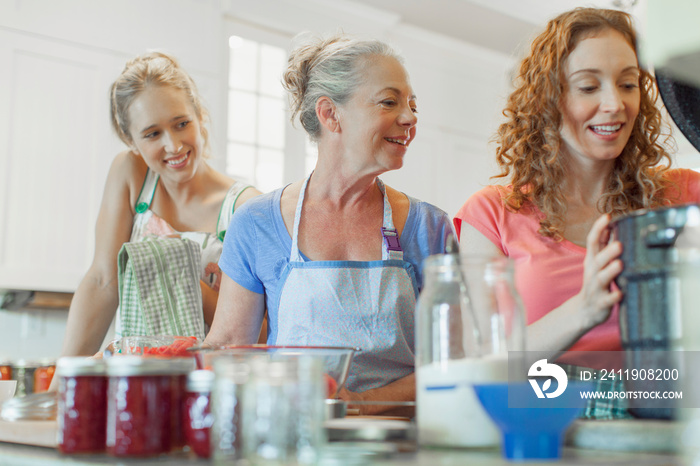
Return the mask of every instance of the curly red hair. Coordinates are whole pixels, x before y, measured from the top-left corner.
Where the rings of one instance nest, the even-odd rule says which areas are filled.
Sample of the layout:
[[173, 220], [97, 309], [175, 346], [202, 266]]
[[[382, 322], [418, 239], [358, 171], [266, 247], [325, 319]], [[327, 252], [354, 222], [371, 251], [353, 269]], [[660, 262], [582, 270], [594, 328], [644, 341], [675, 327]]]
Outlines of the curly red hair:
[[[527, 200], [533, 202], [544, 215], [540, 222], [540, 234], [560, 241], [567, 206], [561, 184], [565, 174], [565, 159], [562, 155], [560, 129], [562, 125], [560, 106], [566, 86], [565, 67], [567, 58], [581, 40], [610, 29], [620, 32], [637, 53], [637, 40], [631, 17], [622, 11], [591, 8], [578, 8], [558, 16], [549, 22], [545, 29], [532, 43], [529, 55], [521, 62], [514, 90], [510, 95], [503, 113], [507, 121], [500, 125], [495, 138], [497, 145], [497, 160], [502, 172], [497, 177], [510, 177], [513, 189], [505, 200], [511, 210], [518, 211]], [[658, 94], [652, 74], [640, 68], [640, 109], [629, 140], [615, 163], [606, 192], [599, 201], [599, 211], [615, 215], [641, 208], [652, 208], [662, 204], [661, 194], [666, 185], [663, 174], [670, 167], [670, 158], [664, 146], [671, 134], [665, 132], [660, 111], [656, 106]], [[667, 136], [660, 141], [663, 132]]]

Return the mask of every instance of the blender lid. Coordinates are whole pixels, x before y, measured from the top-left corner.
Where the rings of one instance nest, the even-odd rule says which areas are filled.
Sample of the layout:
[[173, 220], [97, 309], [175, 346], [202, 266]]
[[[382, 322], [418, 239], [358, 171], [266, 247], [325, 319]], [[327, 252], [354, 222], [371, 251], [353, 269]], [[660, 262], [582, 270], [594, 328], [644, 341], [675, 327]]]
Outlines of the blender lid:
[[700, 151], [700, 88], [682, 81], [673, 76], [667, 71], [662, 68], [654, 70], [661, 98], [666, 108], [676, 125], [696, 150]]

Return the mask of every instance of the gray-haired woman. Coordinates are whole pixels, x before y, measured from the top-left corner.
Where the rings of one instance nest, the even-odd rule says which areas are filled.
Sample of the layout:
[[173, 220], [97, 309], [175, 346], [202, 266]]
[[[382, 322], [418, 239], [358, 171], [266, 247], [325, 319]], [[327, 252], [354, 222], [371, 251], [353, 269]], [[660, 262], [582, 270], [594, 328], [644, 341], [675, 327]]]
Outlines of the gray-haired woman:
[[[318, 161], [311, 176], [249, 202], [233, 218], [220, 263], [224, 276], [215, 319], [205, 344], [252, 343], [257, 339], [266, 306], [269, 326], [268, 343], [279, 345], [323, 345], [360, 347], [363, 351], [354, 359], [343, 400], [396, 401], [415, 399], [414, 362], [414, 309], [421, 281], [420, 266], [426, 256], [444, 251], [446, 238], [452, 230], [448, 216], [440, 209], [385, 186], [378, 177], [384, 172], [401, 168], [407, 149], [416, 134], [416, 99], [400, 57], [387, 45], [379, 41], [362, 41], [343, 36], [318, 40], [292, 51], [283, 82], [291, 97], [293, 113], [318, 147]], [[385, 407], [362, 406], [361, 413], [381, 412]]]

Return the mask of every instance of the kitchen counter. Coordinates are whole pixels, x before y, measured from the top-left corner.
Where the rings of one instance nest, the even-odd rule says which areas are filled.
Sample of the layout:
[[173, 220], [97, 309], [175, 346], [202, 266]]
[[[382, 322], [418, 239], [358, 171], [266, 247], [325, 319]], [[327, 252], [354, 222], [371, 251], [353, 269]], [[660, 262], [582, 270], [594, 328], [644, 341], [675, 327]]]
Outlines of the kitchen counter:
[[[79, 465], [112, 465], [127, 464], [136, 466], [164, 464], [178, 466], [213, 465], [213, 461], [190, 458], [183, 454], [178, 456], [172, 455], [151, 459], [116, 459], [104, 455], [84, 456], [65, 456], [58, 453], [55, 449], [0, 442], [0, 465], [25, 466], [47, 466], [72, 464]], [[387, 458], [379, 458], [369, 461], [365, 455], [353, 459], [351, 454], [338, 461], [324, 461], [323, 465], [365, 465], [369, 464], [390, 466], [400, 464], [404, 466], [444, 466], [472, 464], [491, 466], [514, 466], [501, 458], [499, 450], [495, 449], [465, 450], [423, 449], [416, 452], [394, 454]], [[668, 465], [681, 464], [680, 458], [670, 454], [607, 451], [572, 448], [565, 448], [563, 458], [554, 464], [569, 465], [598, 465], [633, 464], [637, 466]], [[527, 466], [550, 465], [554, 463], [550, 462], [526, 462]]]
[[[567, 433], [566, 444], [562, 459], [555, 463], [565, 465], [589, 465], [632, 464], [636, 466], [681, 464], [681, 459], [673, 453], [682, 432], [677, 422], [646, 420], [589, 421], [576, 420]], [[444, 449], [422, 448], [415, 452], [414, 435], [400, 436], [386, 436], [395, 440], [384, 442], [361, 442], [370, 438], [376, 440], [375, 436], [340, 436], [328, 423], [329, 435], [334, 441], [329, 443], [329, 449], [320, 464], [324, 466], [347, 465], [371, 465], [443, 466], [471, 464], [488, 465], [513, 465], [502, 458], [498, 448], [468, 449]], [[173, 454], [152, 459], [117, 459], [106, 455], [72, 456], [61, 455], [55, 448], [55, 421], [20, 421], [8, 424], [15, 430], [5, 429], [5, 435], [0, 443], [0, 465], [25, 466], [44, 465], [48, 466], [73, 464], [80, 465], [156, 465], [160, 464], [197, 466], [214, 464], [214, 462], [195, 458], [193, 454]], [[368, 419], [351, 418], [341, 424], [352, 426]], [[549, 462], [527, 462], [526, 465], [553, 464]], [[378, 425], [383, 421], [373, 418], [369, 421]]]

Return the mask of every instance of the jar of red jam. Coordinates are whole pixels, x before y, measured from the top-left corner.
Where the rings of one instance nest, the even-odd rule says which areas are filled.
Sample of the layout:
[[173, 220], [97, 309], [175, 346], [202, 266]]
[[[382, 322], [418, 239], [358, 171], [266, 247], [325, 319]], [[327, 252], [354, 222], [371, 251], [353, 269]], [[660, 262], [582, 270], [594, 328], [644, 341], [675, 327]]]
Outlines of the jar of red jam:
[[104, 361], [82, 357], [64, 357], [59, 360], [57, 365], [58, 389], [58, 403], [57, 410], [58, 432], [57, 440], [59, 452], [66, 454], [97, 453], [105, 452], [105, 440], [107, 409], [107, 380]]
[[187, 386], [184, 400], [183, 417], [182, 422], [186, 443], [199, 458], [207, 458], [211, 457], [210, 434], [213, 418], [210, 405], [212, 388], [214, 381], [214, 372], [207, 370], [197, 370], [190, 373], [187, 379]]
[[9, 361], [0, 361], [0, 380], [12, 380], [12, 363]]
[[55, 372], [55, 363], [52, 361], [43, 361], [39, 363], [40, 365], [34, 372], [34, 392], [36, 393], [48, 391], [53, 377]]
[[192, 358], [176, 358], [170, 360], [172, 373], [171, 375], [172, 391], [172, 395], [171, 402], [172, 406], [171, 415], [171, 450], [176, 451], [182, 450], [186, 445], [185, 431], [182, 422], [183, 418], [184, 404], [188, 374], [195, 369], [195, 360]]
[[167, 453], [173, 448], [183, 443], [180, 426], [182, 399], [185, 387], [186, 374], [195, 367], [192, 358], [167, 359], [132, 356], [116, 356], [108, 359], [107, 370], [109, 381], [106, 449], [110, 455], [118, 457], [149, 457]]

